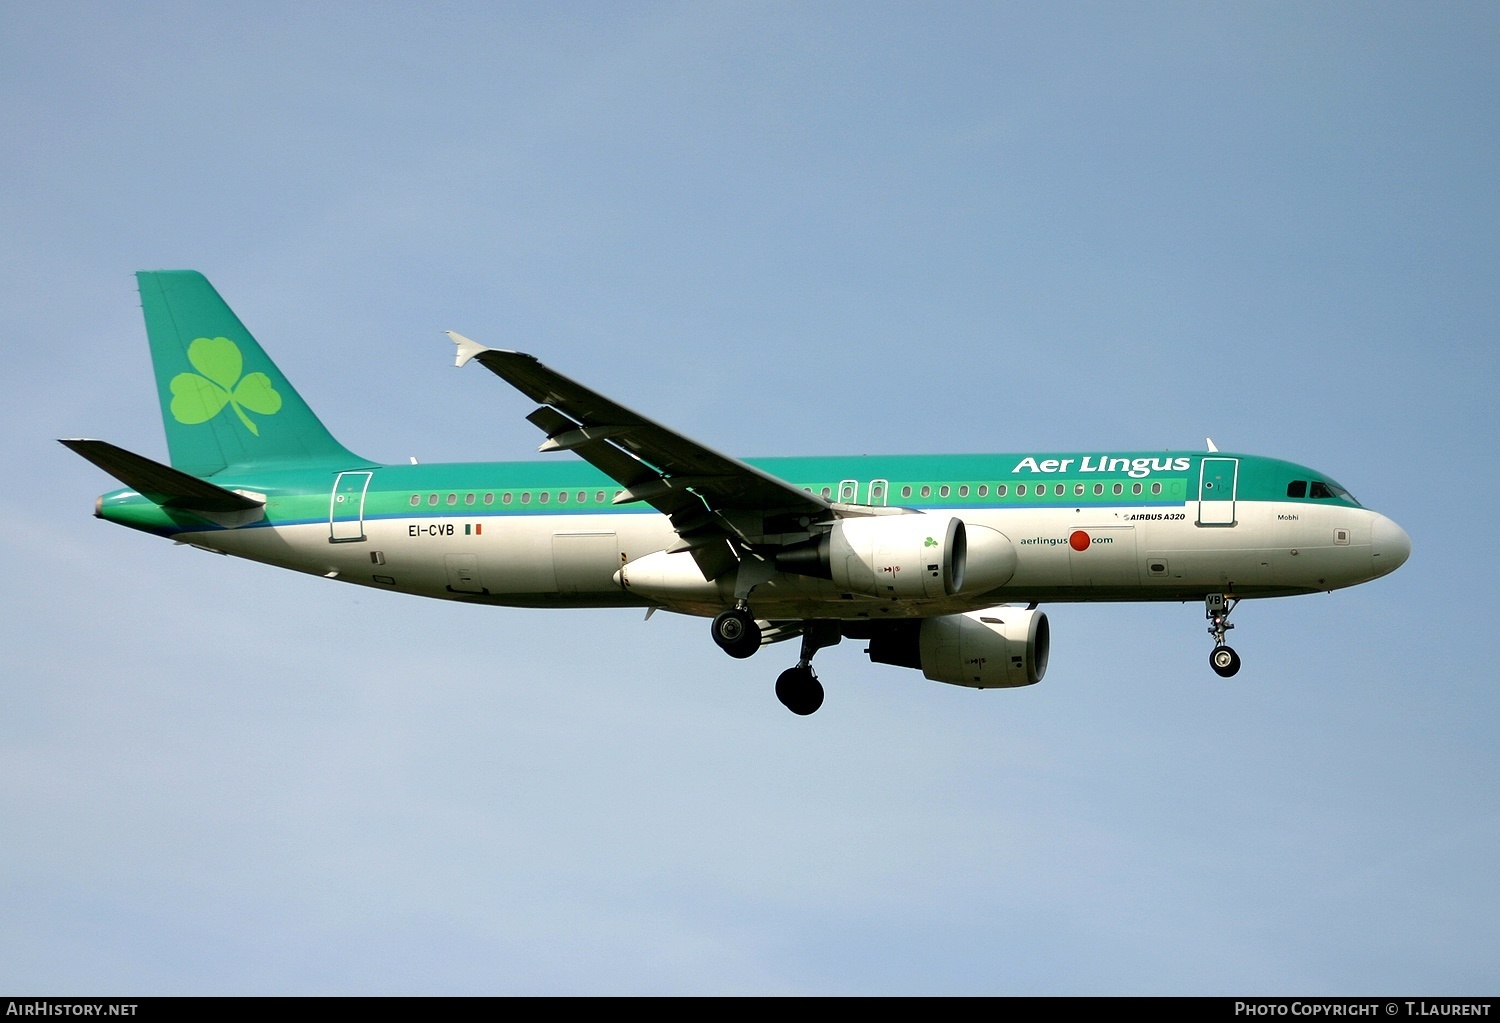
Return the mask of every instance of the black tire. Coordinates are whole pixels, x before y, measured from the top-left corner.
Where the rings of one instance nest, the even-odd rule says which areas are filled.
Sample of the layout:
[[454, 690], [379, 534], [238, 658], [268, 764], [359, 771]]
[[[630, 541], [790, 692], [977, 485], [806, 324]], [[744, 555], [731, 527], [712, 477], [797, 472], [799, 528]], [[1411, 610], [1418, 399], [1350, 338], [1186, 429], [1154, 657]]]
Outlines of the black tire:
[[719, 614], [712, 623], [712, 635], [717, 645], [731, 656], [742, 659], [753, 655], [760, 647], [762, 635], [759, 627], [749, 612], [739, 609], [732, 609]]
[[803, 717], [815, 712], [822, 706], [825, 695], [823, 687], [810, 668], [794, 667], [782, 672], [776, 683], [776, 694], [780, 702], [795, 714]]
[[1212, 669], [1220, 676], [1226, 678], [1233, 676], [1240, 670], [1241, 660], [1238, 654], [1231, 648], [1227, 646], [1218, 646], [1211, 653], [1209, 659]]

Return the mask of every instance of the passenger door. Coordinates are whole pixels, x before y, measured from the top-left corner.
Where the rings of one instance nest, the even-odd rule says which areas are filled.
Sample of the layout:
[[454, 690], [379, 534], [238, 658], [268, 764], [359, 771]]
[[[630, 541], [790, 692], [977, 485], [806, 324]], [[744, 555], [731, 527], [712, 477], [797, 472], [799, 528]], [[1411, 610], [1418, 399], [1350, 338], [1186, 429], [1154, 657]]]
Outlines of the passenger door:
[[1201, 462], [1199, 510], [1197, 524], [1201, 526], [1233, 526], [1236, 522], [1235, 511], [1238, 459], [1204, 457]]
[[331, 496], [330, 511], [330, 543], [364, 541], [363, 514], [366, 493], [373, 474], [367, 471], [361, 472], [342, 472], [336, 478]]

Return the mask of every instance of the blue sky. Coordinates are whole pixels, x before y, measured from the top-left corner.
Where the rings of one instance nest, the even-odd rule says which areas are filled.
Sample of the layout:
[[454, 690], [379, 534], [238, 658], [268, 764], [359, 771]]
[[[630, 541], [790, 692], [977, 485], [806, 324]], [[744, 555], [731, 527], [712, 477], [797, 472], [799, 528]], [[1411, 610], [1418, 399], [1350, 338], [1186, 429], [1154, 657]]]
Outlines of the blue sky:
[[[1494, 666], [1495, 338], [1500, 327], [1500, 11], [1488, 4], [191, 4], [33, 4], [0, 2], [0, 296], [1, 552], [0, 637], [9, 655], [0, 709], [0, 990], [48, 993], [1493, 993], [1500, 952], [1500, 707]], [[1199, 606], [1055, 606], [1049, 675], [1028, 691], [970, 693], [867, 661], [853, 642], [820, 654], [825, 709], [796, 720], [770, 695], [781, 648], [738, 663], [718, 653], [701, 621], [634, 613], [483, 610], [339, 586], [166, 544], [91, 519], [91, 500], [111, 483], [53, 439], [94, 435], [159, 458], [165, 453], [132, 271], [166, 266], [203, 270], [344, 443], [382, 461], [526, 458], [538, 442], [524, 400], [482, 371], [454, 372], [445, 329], [528, 352], [715, 447], [741, 455], [1199, 448], [1204, 441], [1317, 466], [1410, 531], [1416, 552], [1395, 576], [1336, 594], [1246, 604], [1235, 614], [1245, 669], [1227, 684], [1209, 672]]]

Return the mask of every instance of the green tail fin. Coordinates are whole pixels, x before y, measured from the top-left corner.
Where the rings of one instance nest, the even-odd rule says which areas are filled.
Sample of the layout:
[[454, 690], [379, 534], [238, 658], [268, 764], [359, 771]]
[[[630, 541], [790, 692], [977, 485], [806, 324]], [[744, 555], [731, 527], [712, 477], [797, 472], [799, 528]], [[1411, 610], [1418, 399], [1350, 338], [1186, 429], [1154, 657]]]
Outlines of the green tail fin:
[[208, 476], [230, 467], [259, 467], [276, 464], [322, 462], [341, 467], [368, 462], [348, 451], [331, 435], [203, 275], [194, 271], [139, 271], [137, 275], [172, 466], [197, 476]]

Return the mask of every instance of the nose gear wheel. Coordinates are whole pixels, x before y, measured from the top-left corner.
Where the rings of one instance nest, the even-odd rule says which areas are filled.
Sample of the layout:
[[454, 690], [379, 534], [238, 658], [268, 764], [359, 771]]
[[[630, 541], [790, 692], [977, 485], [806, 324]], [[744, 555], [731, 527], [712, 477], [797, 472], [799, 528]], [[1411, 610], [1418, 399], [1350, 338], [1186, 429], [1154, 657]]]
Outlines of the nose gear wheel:
[[1209, 658], [1210, 664], [1214, 671], [1222, 677], [1228, 678], [1236, 674], [1241, 666], [1240, 656], [1231, 648], [1227, 646], [1219, 646], [1212, 651]]

